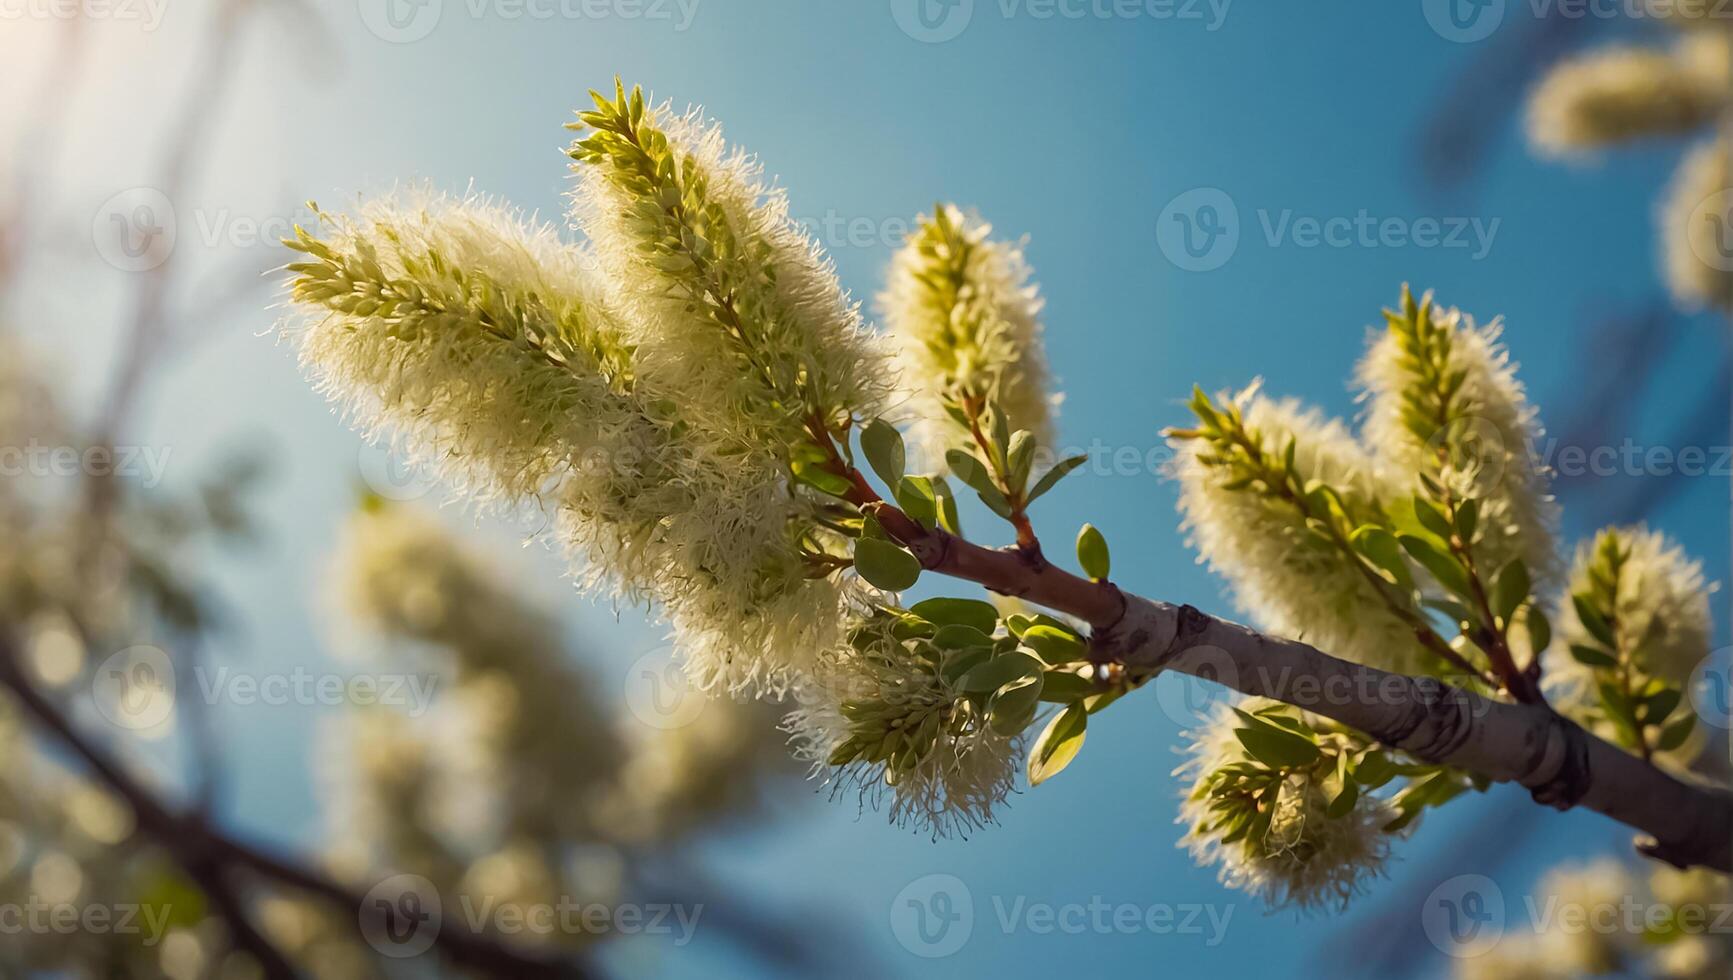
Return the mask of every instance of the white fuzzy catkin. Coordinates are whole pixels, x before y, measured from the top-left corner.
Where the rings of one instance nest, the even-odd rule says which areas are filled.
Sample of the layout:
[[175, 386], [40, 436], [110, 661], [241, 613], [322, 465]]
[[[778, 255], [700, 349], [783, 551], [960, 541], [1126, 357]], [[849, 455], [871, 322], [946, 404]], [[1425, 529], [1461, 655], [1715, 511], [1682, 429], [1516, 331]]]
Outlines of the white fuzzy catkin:
[[1544, 154], [1556, 156], [1570, 155], [1636, 139], [1684, 134], [1714, 121], [1729, 99], [1728, 54], [1725, 40], [1709, 33], [1684, 36], [1671, 50], [1636, 47], [1616, 47], [1576, 56], [1554, 67], [1531, 94], [1528, 110], [1529, 141]]
[[783, 473], [768, 456], [724, 455], [689, 422], [718, 412], [701, 406], [705, 390], [645, 373], [608, 286], [586, 252], [486, 201], [413, 194], [366, 204], [355, 219], [325, 216], [328, 237], [298, 236], [309, 261], [292, 265], [291, 297], [306, 315], [289, 330], [308, 371], [370, 437], [384, 437], [468, 498], [513, 510], [552, 514], [554, 532], [578, 560], [579, 580], [632, 601], [659, 601], [673, 623], [695, 678], [705, 685], [780, 687], [805, 653], [833, 637], [844, 596], [834, 581], [808, 579], [795, 542], [809, 523], [809, 505], [789, 494]]
[[1361, 439], [1374, 450], [1383, 478], [1404, 495], [1420, 491], [1416, 476], [1423, 473], [1451, 487], [1461, 497], [1476, 499], [1480, 508], [1475, 557], [1487, 566], [1482, 573], [1490, 578], [1511, 558], [1523, 559], [1535, 583], [1555, 582], [1558, 569], [1555, 540], [1559, 514], [1536, 450], [1543, 435], [1536, 409], [1530, 403], [1500, 338], [1502, 328], [1498, 320], [1480, 327], [1457, 309], [1440, 310], [1427, 299], [1421, 307], [1448, 335], [1446, 374], [1460, 373], [1462, 381], [1445, 422], [1422, 435], [1411, 429], [1404, 419], [1405, 396], [1424, 387], [1391, 330], [1379, 335], [1358, 367], [1358, 380], [1369, 403]]
[[891, 261], [885, 288], [877, 300], [881, 318], [896, 345], [903, 384], [911, 393], [908, 409], [913, 416], [915, 444], [941, 460], [947, 448], [973, 448], [971, 434], [946, 411], [970, 400], [990, 403], [1006, 415], [1011, 430], [1030, 429], [1040, 445], [1051, 445], [1054, 397], [1051, 393], [1039, 315], [1043, 304], [1020, 243], [993, 239], [991, 226], [953, 206], [941, 205], [933, 215], [924, 216]]
[[[1344, 906], [1368, 880], [1381, 874], [1389, 856], [1390, 836], [1380, 829], [1397, 815], [1384, 801], [1369, 793], [1360, 794], [1353, 810], [1338, 818], [1326, 815], [1327, 800], [1315, 773], [1289, 773], [1266, 836], [1224, 843], [1218, 833], [1201, 830], [1211, 816], [1208, 798], [1195, 795], [1199, 781], [1224, 767], [1251, 759], [1234, 732], [1242, 723], [1230, 704], [1222, 704], [1202, 728], [1185, 733], [1185, 761], [1174, 771], [1187, 789], [1177, 821], [1191, 828], [1180, 842], [1202, 866], [1216, 865], [1222, 884], [1258, 896], [1267, 906], [1309, 909]], [[1236, 706], [1249, 712], [1276, 703], [1263, 699], [1249, 699]]]
[[636, 346], [639, 369], [682, 398], [683, 421], [735, 451], [784, 453], [807, 439], [812, 421], [827, 425], [880, 414], [889, 386], [883, 343], [863, 328], [858, 308], [841, 287], [828, 256], [789, 215], [785, 192], [766, 181], [759, 161], [725, 142], [720, 127], [695, 110], [684, 114], [621, 91], [617, 103], [599, 102], [599, 112], [585, 116], [594, 128], [572, 150], [579, 181], [572, 195], [574, 219], [614, 282], [627, 340]]
[[[1709, 598], [1716, 586], [1706, 582], [1700, 563], [1688, 557], [1683, 548], [1663, 534], [1640, 527], [1605, 529], [1579, 548], [1570, 575], [1570, 592], [1588, 592], [1596, 556], [1612, 537], [1628, 555], [1618, 569], [1616, 603], [1612, 625], [1620, 653], [1628, 654], [1642, 676], [1660, 679], [1673, 688], [1684, 689], [1691, 684], [1694, 671], [1711, 652], [1713, 627]], [[1585, 628], [1573, 604], [1566, 601], [1560, 614], [1559, 635], [1564, 644], [1603, 646]], [[1586, 698], [1593, 698], [1592, 671], [1568, 656], [1556, 657], [1553, 666], [1560, 683], [1574, 682]]]
[[1666, 279], [1677, 304], [1688, 309], [1708, 307], [1733, 311], [1733, 195], [1733, 168], [1729, 167], [1725, 141], [1714, 138], [1693, 148], [1683, 157], [1657, 211], [1658, 229]]
[[[792, 695], [797, 707], [784, 722], [799, 759], [810, 763], [815, 777], [830, 782], [838, 793], [855, 788], [866, 805], [878, 806], [887, 795], [890, 822], [932, 832], [934, 837], [961, 834], [994, 822], [994, 809], [1013, 790], [1020, 739], [995, 733], [978, 714], [969, 713], [962, 694], [890, 633], [891, 620], [881, 615], [860, 615], [851, 623], [851, 643], [832, 648]], [[867, 745], [864, 755], [850, 751], [850, 761], [838, 763], [834, 754], [848, 745]]]
[[[1309, 533], [1304, 517], [1293, 503], [1234, 486], [1235, 472], [1199, 460], [1210, 449], [1207, 440], [1177, 440], [1169, 473], [1179, 483], [1182, 526], [1201, 560], [1229, 582], [1236, 605], [1270, 632], [1303, 639], [1344, 659], [1406, 673], [1434, 671], [1438, 666], [1387, 602], [1343, 552]], [[1247, 429], [1257, 433], [1265, 453], [1279, 458], [1289, 437], [1295, 442], [1295, 467], [1302, 480], [1317, 480], [1334, 487], [1353, 510], [1380, 507], [1391, 493], [1373, 461], [1342, 424], [1290, 400], [1276, 401], [1260, 395], [1254, 386], [1230, 398], [1243, 411]]]

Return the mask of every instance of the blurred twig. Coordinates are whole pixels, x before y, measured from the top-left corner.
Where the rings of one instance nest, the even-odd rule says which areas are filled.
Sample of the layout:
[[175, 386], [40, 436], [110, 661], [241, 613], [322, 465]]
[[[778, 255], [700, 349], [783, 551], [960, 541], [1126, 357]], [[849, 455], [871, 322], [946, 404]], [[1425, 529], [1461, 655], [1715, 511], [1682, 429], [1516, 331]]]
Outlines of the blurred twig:
[[[80, 758], [93, 775], [129, 804], [140, 828], [177, 861], [205, 893], [237, 944], [257, 958], [270, 980], [299, 976], [281, 952], [257, 932], [227, 877], [230, 871], [243, 870], [321, 899], [341, 912], [344, 918], [380, 915], [360, 894], [311, 869], [228, 836], [200, 812], [176, 813], [133, 777], [103, 749], [80, 734], [62, 712], [37, 689], [24, 670], [10, 632], [0, 628], [0, 682], [43, 729]], [[515, 949], [459, 929], [440, 929], [435, 932], [433, 944], [455, 963], [501, 978], [585, 978], [589, 972], [575, 964]]]

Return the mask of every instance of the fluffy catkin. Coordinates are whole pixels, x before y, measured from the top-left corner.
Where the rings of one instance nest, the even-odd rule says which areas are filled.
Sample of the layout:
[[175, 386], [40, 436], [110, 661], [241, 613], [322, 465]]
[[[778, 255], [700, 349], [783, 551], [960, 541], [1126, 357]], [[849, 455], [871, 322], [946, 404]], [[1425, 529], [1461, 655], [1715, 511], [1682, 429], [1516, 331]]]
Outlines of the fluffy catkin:
[[1704, 142], [1690, 150], [1681, 161], [1658, 210], [1658, 226], [1666, 280], [1678, 305], [1694, 309], [1706, 306], [1733, 311], [1733, 213], [1733, 173], [1724, 142], [1717, 139]]
[[[1338, 547], [1312, 534], [1296, 502], [1238, 486], [1238, 472], [1204, 461], [1213, 450], [1205, 440], [1177, 440], [1169, 473], [1179, 484], [1182, 525], [1202, 561], [1228, 581], [1236, 604], [1265, 628], [1277, 634], [1301, 638], [1346, 659], [1401, 672], [1423, 672], [1437, 667], [1381, 593]], [[1267, 457], [1280, 458], [1287, 441], [1294, 441], [1294, 467], [1302, 481], [1316, 480], [1335, 488], [1351, 512], [1374, 512], [1391, 494], [1372, 459], [1340, 422], [1329, 420], [1291, 400], [1276, 401], [1260, 395], [1254, 386], [1230, 398], [1244, 414], [1245, 427]]]
[[1528, 130], [1530, 142], [1545, 155], [1564, 156], [1641, 138], [1679, 135], [1713, 122], [1728, 102], [1729, 89], [1726, 41], [1709, 33], [1686, 36], [1671, 50], [1619, 46], [1578, 56], [1554, 67], [1532, 94], [1528, 108]]
[[576, 558], [580, 581], [632, 601], [656, 601], [673, 623], [696, 679], [707, 685], [780, 687], [806, 653], [835, 636], [843, 594], [834, 581], [809, 579], [796, 543], [810, 521], [809, 504], [789, 493], [783, 471], [769, 457], [722, 453], [690, 423], [704, 392], [664, 384], [641, 369], [628, 325], [592, 258], [551, 231], [483, 200], [410, 195], [367, 203], [354, 219], [324, 215], [325, 238], [300, 230], [294, 245], [307, 259], [291, 265], [290, 297], [305, 315], [289, 329], [307, 371], [369, 436], [386, 438], [468, 498], [539, 516]]
[[1249, 699], [1238, 705], [1222, 704], [1202, 728], [1186, 733], [1185, 761], [1174, 771], [1188, 789], [1178, 820], [1190, 828], [1181, 842], [1201, 865], [1216, 865], [1223, 884], [1255, 895], [1271, 907], [1293, 906], [1302, 909], [1344, 906], [1369, 879], [1379, 875], [1388, 859], [1390, 835], [1380, 829], [1396, 815], [1389, 805], [1370, 793], [1360, 794], [1353, 809], [1335, 818], [1325, 812], [1328, 801], [1315, 770], [1295, 770], [1286, 775], [1266, 833], [1228, 841], [1213, 825], [1212, 797], [1200, 787], [1209, 776], [1228, 766], [1247, 764], [1252, 759], [1234, 731], [1242, 723], [1233, 708], [1250, 711], [1276, 703], [1261, 699]]
[[940, 205], [931, 216], [923, 216], [903, 247], [894, 255], [878, 305], [885, 326], [896, 345], [903, 383], [911, 392], [910, 410], [914, 416], [916, 443], [938, 460], [950, 448], [972, 448], [975, 443], [966, 427], [950, 414], [953, 409], [990, 403], [1006, 415], [1011, 429], [1029, 429], [1041, 445], [1051, 445], [1053, 406], [1039, 316], [1042, 302], [1019, 243], [992, 239], [990, 226], [950, 205]]
[[[1428, 296], [1413, 305], [1405, 294], [1404, 312], [1391, 314], [1389, 329], [1376, 339], [1358, 369], [1358, 379], [1368, 405], [1361, 438], [1373, 448], [1384, 479], [1402, 494], [1417, 492], [1419, 474], [1446, 484], [1459, 498], [1475, 498], [1479, 507], [1479, 530], [1473, 550], [1490, 577], [1510, 559], [1522, 558], [1536, 583], [1553, 583], [1559, 571], [1554, 539], [1559, 514], [1536, 450], [1543, 434], [1536, 409], [1530, 404], [1501, 339], [1498, 321], [1480, 327], [1456, 309], [1440, 310]], [[1416, 339], [1438, 360], [1423, 364], [1414, 354]]]
[[597, 96], [598, 111], [581, 114], [587, 133], [570, 149], [579, 179], [572, 196], [574, 218], [613, 280], [641, 371], [684, 399], [684, 418], [700, 438], [715, 440], [731, 451], [783, 456], [809, 438], [812, 424], [828, 426], [880, 414], [889, 385], [883, 345], [863, 328], [857, 307], [840, 286], [829, 258], [789, 215], [785, 192], [767, 183], [757, 159], [727, 144], [718, 125], [694, 111], [678, 115], [668, 103], [652, 104], [637, 89], [612, 101]]

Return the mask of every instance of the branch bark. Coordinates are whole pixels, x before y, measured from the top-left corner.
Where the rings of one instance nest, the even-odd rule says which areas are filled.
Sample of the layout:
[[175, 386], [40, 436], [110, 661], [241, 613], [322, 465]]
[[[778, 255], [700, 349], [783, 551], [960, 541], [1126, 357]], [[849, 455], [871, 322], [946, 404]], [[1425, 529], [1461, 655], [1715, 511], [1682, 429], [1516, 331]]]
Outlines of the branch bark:
[[[91, 774], [128, 803], [140, 830], [173, 857], [205, 894], [215, 912], [226, 922], [233, 942], [259, 960], [264, 975], [272, 980], [292, 980], [300, 975], [277, 948], [254, 927], [230, 876], [240, 870], [320, 899], [358, 923], [361, 917], [383, 916], [361, 894], [308, 867], [233, 838], [209, 822], [202, 812], [178, 813], [137, 780], [108, 752], [82, 735], [26, 675], [10, 632], [0, 627], [0, 683], [41, 726], [83, 761]], [[590, 972], [571, 961], [508, 946], [460, 928], [441, 928], [435, 934], [434, 947], [455, 963], [495, 977], [583, 980]]]
[[1016, 551], [985, 548], [939, 529], [924, 529], [887, 503], [870, 503], [886, 530], [909, 548], [926, 568], [1080, 618], [1092, 627], [1093, 658], [1147, 674], [1167, 668], [1220, 683], [1244, 693], [1275, 699], [1327, 717], [1428, 762], [1454, 766], [1500, 782], [1517, 782], [1530, 790], [1536, 801], [1562, 810], [1581, 805], [1645, 833], [1636, 846], [1644, 853], [1679, 867], [1698, 865], [1733, 873], [1733, 792], [1680, 779], [1590, 734], [1544, 704], [1520, 704], [1491, 700], [1433, 677], [1401, 675], [1338, 659], [1302, 642], [1270, 636], [1199, 611], [1122, 592], [1112, 583], [1087, 580]]

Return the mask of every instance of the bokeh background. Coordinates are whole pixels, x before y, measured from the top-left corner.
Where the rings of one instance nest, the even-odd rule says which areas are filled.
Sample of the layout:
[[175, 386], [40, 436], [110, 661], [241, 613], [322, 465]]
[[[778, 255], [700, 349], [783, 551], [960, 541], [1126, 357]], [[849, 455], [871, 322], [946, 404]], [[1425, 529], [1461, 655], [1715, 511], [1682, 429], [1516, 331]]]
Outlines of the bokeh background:
[[[242, 665], [351, 671], [332, 649], [320, 595], [328, 556], [361, 488], [432, 507], [442, 498], [363, 445], [301, 379], [290, 351], [274, 337], [276, 239], [307, 217], [306, 199], [334, 209], [408, 181], [496, 195], [560, 221], [567, 182], [564, 122], [615, 75], [679, 103], [700, 103], [776, 175], [858, 299], [868, 300], [916, 211], [953, 199], [1027, 243], [1044, 294], [1050, 359], [1065, 391], [1060, 442], [1097, 456], [1036, 509], [1039, 523], [1061, 537], [1088, 519], [1114, 542], [1116, 578], [1149, 594], [1232, 612], [1179, 534], [1158, 429], [1183, 420], [1183, 396], [1252, 380], [1351, 418], [1350, 374], [1371, 326], [1406, 281], [1480, 318], [1504, 317], [1509, 347], [1557, 447], [1727, 447], [1728, 328], [1715, 314], [1674, 311], [1656, 269], [1653, 207], [1681, 148], [1662, 142], [1579, 166], [1533, 160], [1519, 136], [1520, 103], [1533, 73], [1580, 43], [1665, 32], [1653, 19], [1495, 0], [1467, 28], [1429, 0], [1343, 4], [985, 0], [609, 0], [138, 0], [72, 16], [48, 3], [0, 0], [0, 220], [5, 220], [5, 321], [48, 354], [53, 388], [73, 412], [95, 416], [124, 350], [144, 271], [116, 245], [115, 230], [139, 221], [174, 235], [167, 305], [178, 326], [125, 419], [120, 442], [168, 450], [165, 485], [243, 446], [259, 451], [270, 469], [254, 506], [264, 526], [258, 548], [210, 555], [205, 575], [236, 623], [214, 654]], [[1427, 895], [1456, 874], [1490, 875], [1515, 915], [1542, 870], [1567, 857], [1624, 852], [1624, 832], [1593, 814], [1546, 815], [1506, 786], [1429, 817], [1386, 879], [1341, 915], [1268, 914], [1177, 850], [1175, 745], [1203, 692], [1169, 677], [1093, 726], [1086, 752], [1058, 781], [1015, 797], [999, 825], [962, 840], [932, 841], [798, 781], [749, 823], [703, 845], [697, 859], [719, 882], [828, 938], [867, 976], [1197, 975], [1443, 974], [1450, 966], [1423, 929]], [[290, 849], [317, 850], [323, 833], [318, 726], [341, 707], [215, 705], [229, 777], [219, 808], [224, 824]], [[1640, 464], [1626, 472], [1560, 478], [1569, 541], [1607, 522], [1643, 520], [1688, 544], [1714, 581], [1728, 582], [1729, 474], [1671, 475]], [[577, 597], [556, 555], [516, 547], [523, 531], [447, 508], [443, 518], [523, 571], [619, 702], [667, 659], [659, 630], [640, 613]], [[1014, 907], [1092, 903], [1210, 908], [1225, 930], [1066, 932], [1001, 921]], [[601, 962], [623, 974], [690, 977], [762, 976], [766, 964], [700, 929], [685, 947], [648, 937], [606, 947]], [[959, 882], [975, 916], [956, 952], [933, 960], [898, 938], [898, 916]], [[1413, 230], [1432, 219], [1462, 235], [1433, 243], [1372, 238], [1307, 243], [1290, 222], [1364, 217]], [[1175, 236], [1180, 213], [1208, 222], [1200, 204], [1238, 228], [1194, 255]], [[1729, 642], [1726, 591], [1715, 600], [1719, 647]]]

